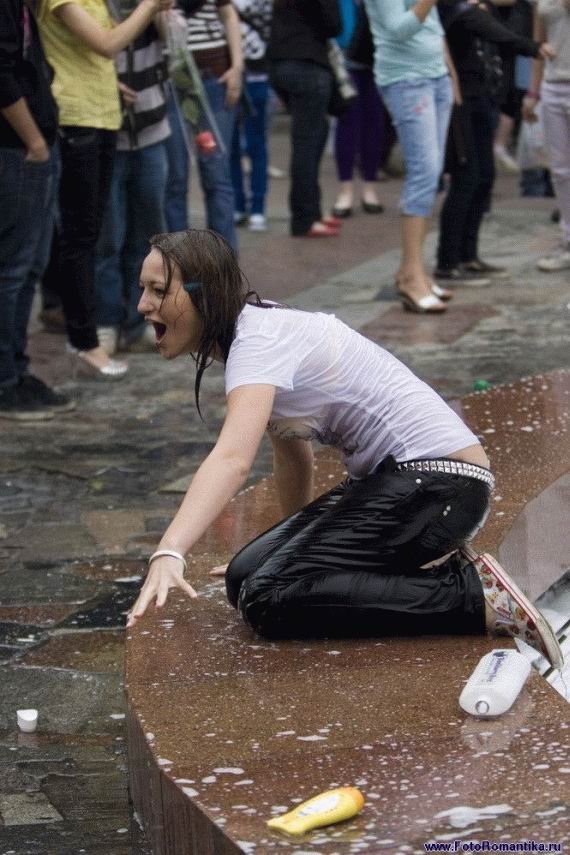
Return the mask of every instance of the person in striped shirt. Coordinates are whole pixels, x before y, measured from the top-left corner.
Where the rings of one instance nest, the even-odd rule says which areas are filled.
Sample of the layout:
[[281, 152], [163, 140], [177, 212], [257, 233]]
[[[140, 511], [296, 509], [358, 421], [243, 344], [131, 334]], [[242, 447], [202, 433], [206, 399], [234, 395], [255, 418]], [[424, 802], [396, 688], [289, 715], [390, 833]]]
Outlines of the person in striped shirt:
[[95, 288], [96, 292], [98, 336], [102, 346], [111, 356], [118, 348], [132, 350], [154, 348], [154, 341], [148, 344], [143, 317], [137, 312], [139, 272], [148, 250], [148, 241], [155, 234], [165, 231], [164, 201], [168, 169], [165, 141], [171, 135], [167, 114], [165, 88], [167, 72], [163, 51], [163, 42], [155, 25], [151, 23], [137, 39], [118, 54], [116, 61], [122, 104], [122, 125], [118, 133], [110, 195], [106, 207], [97, 248]]
[[[234, 195], [230, 165], [231, 142], [236, 118], [236, 107], [242, 91], [243, 60], [239, 17], [230, 0], [205, 0], [197, 3], [193, 0], [181, 0], [179, 5], [187, 20], [187, 45], [199, 70], [207, 97], [223, 143], [213, 152], [196, 151], [196, 157], [206, 208], [207, 225], [224, 237], [233, 248], [237, 250], [237, 238], [234, 223]], [[167, 189], [167, 227], [182, 230], [188, 226], [185, 203], [188, 181], [189, 160], [182, 141], [176, 145], [169, 145], [169, 181]], [[176, 222], [172, 221], [168, 211], [177, 210]], [[193, 135], [192, 126], [187, 121], [186, 130], [189, 137]]]

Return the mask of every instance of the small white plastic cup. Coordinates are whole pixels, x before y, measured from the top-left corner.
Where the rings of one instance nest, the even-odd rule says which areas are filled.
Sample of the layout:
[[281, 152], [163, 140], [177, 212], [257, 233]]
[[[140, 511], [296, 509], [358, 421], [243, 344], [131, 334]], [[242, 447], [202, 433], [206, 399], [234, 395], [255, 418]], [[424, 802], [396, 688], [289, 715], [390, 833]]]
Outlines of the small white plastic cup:
[[38, 709], [23, 709], [17, 711], [17, 719], [19, 728], [23, 732], [33, 732], [37, 729], [38, 713]]

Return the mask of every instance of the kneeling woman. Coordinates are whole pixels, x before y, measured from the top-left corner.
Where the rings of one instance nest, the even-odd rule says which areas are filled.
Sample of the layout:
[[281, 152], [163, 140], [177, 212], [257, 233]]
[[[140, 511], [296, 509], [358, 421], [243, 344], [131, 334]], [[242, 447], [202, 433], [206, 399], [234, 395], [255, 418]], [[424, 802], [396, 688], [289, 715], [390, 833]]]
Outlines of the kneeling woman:
[[[475, 436], [441, 398], [390, 354], [330, 315], [299, 311], [264, 302], [247, 290], [232, 249], [214, 232], [193, 230], [155, 237], [142, 269], [139, 311], [155, 326], [158, 351], [165, 360], [192, 353], [197, 361], [196, 403], [203, 372], [213, 358], [224, 363], [228, 413], [215, 446], [200, 466], [175, 517], [150, 560], [146, 581], [128, 619], [131, 627], [154, 601], [163, 607], [170, 587], [179, 587], [191, 597], [198, 596], [183, 576], [189, 551], [246, 481], [264, 432], [268, 430], [274, 449], [274, 474], [285, 519], [244, 547], [230, 562], [225, 576], [229, 601], [256, 632], [268, 638], [410, 635], [429, 633], [477, 634], [499, 629], [526, 640], [559, 668], [562, 655], [549, 625], [492, 557], [477, 555], [466, 546], [486, 519], [493, 482], [486, 454]], [[313, 440], [340, 448], [350, 477], [313, 502]]]

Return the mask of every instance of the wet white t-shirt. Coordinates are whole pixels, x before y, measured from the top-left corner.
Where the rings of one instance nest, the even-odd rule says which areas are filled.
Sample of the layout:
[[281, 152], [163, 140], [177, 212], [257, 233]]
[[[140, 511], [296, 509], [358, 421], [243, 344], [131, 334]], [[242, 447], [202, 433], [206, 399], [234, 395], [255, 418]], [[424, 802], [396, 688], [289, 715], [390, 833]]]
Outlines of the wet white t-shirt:
[[280, 308], [261, 308], [247, 304], [237, 320], [235, 339], [231, 346], [225, 370], [225, 394], [242, 385], [267, 384], [277, 387], [268, 430], [281, 438], [299, 438], [337, 447], [341, 450], [344, 464], [352, 477], [361, 478], [370, 473], [381, 460], [390, 454], [399, 462], [415, 459], [443, 457], [479, 441], [440, 396], [391, 354], [330, 315]]

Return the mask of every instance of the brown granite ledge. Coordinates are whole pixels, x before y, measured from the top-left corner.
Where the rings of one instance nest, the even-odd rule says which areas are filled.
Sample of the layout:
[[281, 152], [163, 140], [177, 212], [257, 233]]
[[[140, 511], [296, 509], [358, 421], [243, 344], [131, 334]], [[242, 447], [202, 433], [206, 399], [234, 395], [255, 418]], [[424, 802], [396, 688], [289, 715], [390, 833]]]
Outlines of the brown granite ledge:
[[[430, 840], [540, 841], [570, 844], [570, 728], [567, 702], [535, 671], [511, 711], [496, 721], [477, 721], [463, 714], [456, 701], [464, 683], [482, 654], [498, 645], [493, 639], [468, 637], [272, 643], [257, 639], [238, 619], [225, 600], [222, 582], [209, 580], [208, 570], [277, 518], [277, 501], [269, 478], [237, 497], [194, 553], [191, 571], [202, 597], [195, 605], [175, 595], [164, 613], [156, 613], [128, 635], [127, 658], [130, 776], [133, 801], [157, 855], [293, 852], [298, 853], [423, 852], [423, 843]], [[535, 573], [529, 560], [521, 573], [507, 559], [523, 548], [518, 542], [502, 549], [528, 509], [570, 470], [570, 372], [560, 371], [470, 395], [457, 405], [488, 448], [497, 478], [495, 501], [477, 546], [500, 553], [511, 572], [535, 597], [555, 579]], [[266, 829], [265, 820], [297, 801], [338, 785], [359, 785], [366, 797], [365, 811], [354, 821], [314, 832], [297, 841]], [[330, 454], [317, 457], [318, 491], [328, 490], [343, 473]], [[568, 556], [568, 527], [548, 526], [544, 537]], [[458, 806], [475, 809], [494, 805], [503, 807], [462, 827]]]

